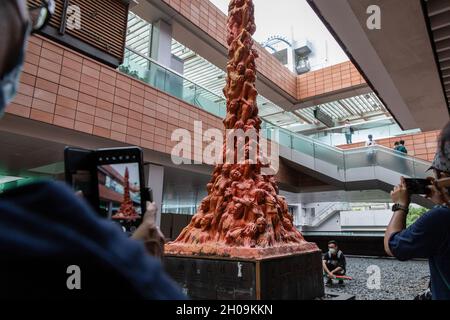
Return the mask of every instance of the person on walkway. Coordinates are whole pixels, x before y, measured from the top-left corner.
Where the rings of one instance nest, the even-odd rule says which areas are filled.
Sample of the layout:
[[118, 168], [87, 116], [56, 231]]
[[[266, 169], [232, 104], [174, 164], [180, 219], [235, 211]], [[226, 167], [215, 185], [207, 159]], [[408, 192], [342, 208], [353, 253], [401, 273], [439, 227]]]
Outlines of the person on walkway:
[[399, 143], [399, 147], [398, 145], [397, 151], [398, 151], [406, 155], [408, 154], [408, 153], [407, 149], [405, 145], [405, 141], [403, 140], [402, 139]]
[[344, 129], [343, 131], [345, 135], [347, 145], [348, 144], [352, 144], [352, 137], [354, 133], [354, 129], [351, 126], [350, 121], [348, 118], [345, 122]]
[[397, 140], [394, 144], [393, 150], [396, 151], [398, 151], [399, 145], [400, 147], [400, 142], [398, 141]]
[[374, 147], [376, 146], [376, 142], [373, 139], [373, 135], [369, 135], [368, 138], [368, 140], [366, 142], [366, 147], [368, 147], [367, 154], [367, 160], [369, 165], [374, 165], [376, 162], [376, 151]]
[[368, 135], [368, 140], [366, 142], [366, 147], [368, 147], [375, 146], [376, 144], [376, 143], [373, 139], [373, 135]]

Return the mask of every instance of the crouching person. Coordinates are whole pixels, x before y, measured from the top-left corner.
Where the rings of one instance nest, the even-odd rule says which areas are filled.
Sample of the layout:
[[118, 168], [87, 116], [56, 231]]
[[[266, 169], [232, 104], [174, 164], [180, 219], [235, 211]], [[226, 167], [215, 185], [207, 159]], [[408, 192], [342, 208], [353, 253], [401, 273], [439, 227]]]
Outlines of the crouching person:
[[[333, 279], [336, 279], [336, 276], [341, 276], [346, 274], [346, 260], [343, 252], [339, 250], [338, 246], [336, 241], [333, 240], [328, 243], [328, 251], [323, 257], [323, 265], [324, 273], [328, 279], [326, 283], [327, 285], [331, 285]], [[339, 278], [339, 284], [343, 284], [343, 280]]]

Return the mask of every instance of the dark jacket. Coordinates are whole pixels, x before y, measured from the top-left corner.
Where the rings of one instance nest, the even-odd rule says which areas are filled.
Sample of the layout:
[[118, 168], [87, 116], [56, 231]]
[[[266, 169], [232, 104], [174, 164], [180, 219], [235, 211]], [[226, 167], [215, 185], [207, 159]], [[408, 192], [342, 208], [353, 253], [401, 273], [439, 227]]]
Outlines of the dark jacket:
[[[0, 297], [59, 298], [101, 298], [184, 299], [185, 297], [175, 283], [165, 274], [159, 261], [147, 255], [143, 246], [140, 242], [130, 239], [113, 223], [100, 217], [81, 199], [75, 196], [71, 190], [62, 183], [42, 182], [15, 189], [0, 195], [0, 283]], [[72, 274], [67, 268], [72, 265], [79, 267], [81, 272], [81, 290], [69, 290], [66, 283]]]
[[[324, 254], [323, 259], [326, 263], [326, 264], [332, 266], [334, 270], [335, 269], [335, 268], [340, 267], [343, 269], [343, 273], [347, 272], [346, 271], [346, 260], [344, 255], [342, 251], [339, 250], [336, 255], [331, 255], [330, 251]], [[332, 271], [334, 271], [333, 270], [329, 270]]]
[[450, 209], [443, 207], [436, 207], [423, 215], [412, 225], [407, 229], [392, 235], [389, 242], [389, 246], [391, 251], [396, 258], [403, 261], [415, 258], [426, 258], [429, 260], [431, 279], [431, 287], [433, 299], [441, 299], [450, 300]]

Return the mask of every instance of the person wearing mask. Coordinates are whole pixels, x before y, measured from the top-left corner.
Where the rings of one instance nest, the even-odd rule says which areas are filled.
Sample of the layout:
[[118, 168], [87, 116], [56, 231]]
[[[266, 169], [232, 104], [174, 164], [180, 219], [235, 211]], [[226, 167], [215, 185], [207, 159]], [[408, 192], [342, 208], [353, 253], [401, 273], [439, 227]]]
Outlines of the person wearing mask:
[[[328, 243], [328, 251], [323, 257], [323, 268], [325, 276], [327, 276], [328, 279], [326, 283], [327, 285], [331, 285], [333, 279], [336, 279], [336, 276], [345, 275], [346, 271], [346, 260], [343, 252], [339, 249], [336, 241], [333, 240]], [[339, 279], [339, 284], [343, 284], [343, 279]]]
[[[160, 261], [148, 253], [161, 256], [163, 248], [162, 236], [154, 224], [156, 204], [149, 203], [142, 223], [131, 239], [126, 236], [117, 225], [97, 215], [84, 199], [75, 195], [71, 189], [63, 183], [44, 181], [9, 190], [0, 195], [0, 273], [1, 277], [0, 298], [90, 298], [160, 299], [169, 300], [186, 298], [179, 288], [164, 272]], [[0, 115], [14, 98], [18, 85], [28, 37], [34, 32], [42, 28], [54, 11], [55, 6], [53, 0], [44, 0], [40, 6], [27, 9], [25, 0], [0, 0], [0, 24], [2, 32], [0, 39]], [[71, 287], [69, 276], [79, 270], [80, 280], [76, 287]]]
[[348, 144], [352, 144], [352, 136], [354, 132], [354, 131], [350, 124], [350, 120], [348, 118], [345, 122], [344, 129], [343, 131], [346, 139], [346, 143]]
[[432, 299], [437, 300], [450, 300], [450, 200], [449, 189], [443, 185], [437, 180], [450, 177], [450, 121], [441, 133], [437, 151], [432, 166], [435, 177], [428, 180], [433, 184], [429, 187], [430, 191], [427, 197], [435, 203], [435, 207], [426, 213], [407, 229], [406, 220], [409, 210], [410, 196], [403, 177], [400, 183], [391, 193], [392, 200], [395, 204], [392, 209], [394, 213], [384, 236], [384, 245], [386, 253], [402, 261], [418, 258], [428, 258], [430, 270]]

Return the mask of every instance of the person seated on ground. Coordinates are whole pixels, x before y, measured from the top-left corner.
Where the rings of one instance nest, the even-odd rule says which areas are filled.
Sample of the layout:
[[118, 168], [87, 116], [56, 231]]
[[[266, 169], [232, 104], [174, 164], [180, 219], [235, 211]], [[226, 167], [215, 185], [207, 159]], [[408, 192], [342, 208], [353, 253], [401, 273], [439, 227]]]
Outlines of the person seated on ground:
[[[346, 275], [346, 260], [343, 252], [339, 249], [336, 241], [333, 240], [328, 243], [328, 251], [323, 257], [323, 267], [325, 275], [328, 276], [327, 285], [332, 284], [332, 279], [336, 279], [336, 276]], [[343, 284], [343, 280], [339, 278], [339, 284]]]
[[[157, 206], [148, 203], [147, 213], [143, 222], [131, 239], [126, 236], [117, 225], [97, 215], [84, 199], [77, 197], [69, 187], [62, 183], [44, 181], [30, 184], [0, 193], [0, 272], [2, 279], [0, 290], [0, 298], [75, 298], [176, 299], [186, 299], [180, 289], [164, 272], [159, 259], [150, 256], [149, 252], [161, 256], [163, 245], [160, 232], [155, 228], [154, 221]], [[0, 24], [2, 31], [0, 50], [0, 115], [15, 96], [23, 63], [24, 52], [30, 29], [38, 26], [33, 24], [44, 20], [30, 21], [25, 0], [0, 1]], [[48, 10], [49, 1], [45, 0], [41, 10]]]
[[437, 151], [432, 167], [436, 179], [429, 178], [433, 185], [429, 187], [430, 191], [427, 197], [437, 205], [421, 217], [407, 229], [406, 226], [406, 219], [409, 211], [410, 197], [403, 177], [400, 183], [391, 193], [394, 214], [387, 228], [384, 238], [384, 245], [386, 253], [402, 261], [418, 258], [425, 258], [429, 260], [430, 270], [432, 299], [437, 300], [450, 300], [450, 197], [448, 188], [442, 186], [435, 180], [450, 177], [450, 121], [441, 133]]

